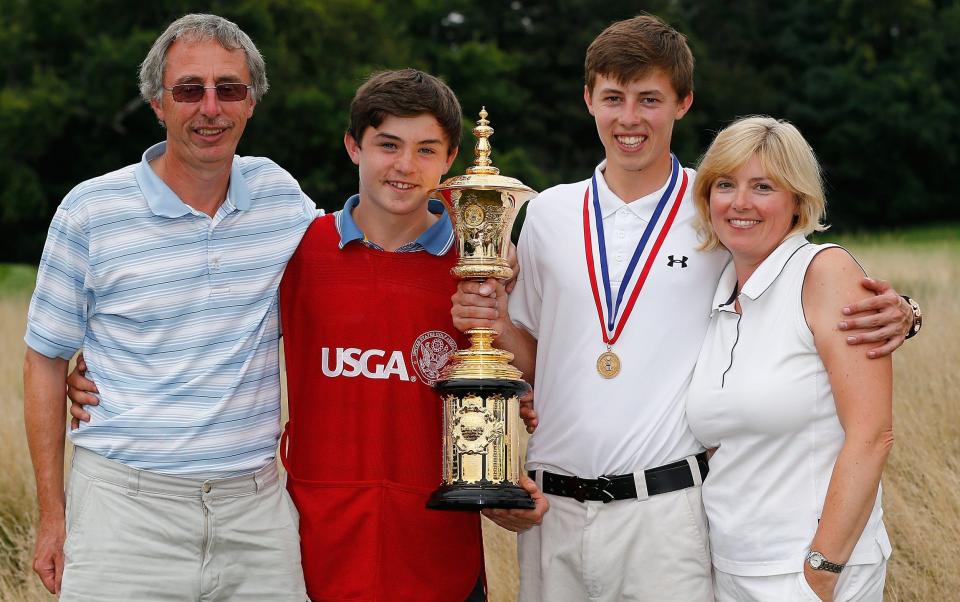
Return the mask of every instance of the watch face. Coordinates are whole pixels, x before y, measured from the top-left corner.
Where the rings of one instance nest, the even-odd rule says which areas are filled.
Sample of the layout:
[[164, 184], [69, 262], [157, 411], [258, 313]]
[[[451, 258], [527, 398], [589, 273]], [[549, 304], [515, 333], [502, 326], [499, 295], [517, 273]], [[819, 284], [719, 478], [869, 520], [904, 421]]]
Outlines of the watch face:
[[817, 553], [812, 553], [809, 557], [809, 563], [812, 568], [816, 569], [820, 568], [823, 562], [824, 558], [821, 554]]

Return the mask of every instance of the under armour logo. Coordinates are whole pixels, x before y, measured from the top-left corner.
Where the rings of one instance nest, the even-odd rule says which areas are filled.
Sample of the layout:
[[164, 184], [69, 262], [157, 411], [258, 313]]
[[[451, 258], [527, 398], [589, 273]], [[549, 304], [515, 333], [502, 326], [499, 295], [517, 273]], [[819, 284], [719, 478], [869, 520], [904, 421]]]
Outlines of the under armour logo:
[[684, 268], [688, 267], [687, 264], [688, 257], [683, 255], [680, 259], [676, 259], [673, 255], [668, 255], [668, 267], [674, 267], [675, 264], [680, 264], [680, 268]]

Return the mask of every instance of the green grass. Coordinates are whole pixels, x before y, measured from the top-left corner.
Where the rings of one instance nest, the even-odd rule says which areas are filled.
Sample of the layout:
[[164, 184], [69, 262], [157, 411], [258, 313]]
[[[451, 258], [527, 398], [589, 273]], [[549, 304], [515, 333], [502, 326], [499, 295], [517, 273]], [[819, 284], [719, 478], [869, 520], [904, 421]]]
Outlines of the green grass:
[[37, 268], [31, 266], [20, 264], [0, 264], [0, 295], [10, 296], [13, 295], [29, 295], [32, 291], [35, 285]]

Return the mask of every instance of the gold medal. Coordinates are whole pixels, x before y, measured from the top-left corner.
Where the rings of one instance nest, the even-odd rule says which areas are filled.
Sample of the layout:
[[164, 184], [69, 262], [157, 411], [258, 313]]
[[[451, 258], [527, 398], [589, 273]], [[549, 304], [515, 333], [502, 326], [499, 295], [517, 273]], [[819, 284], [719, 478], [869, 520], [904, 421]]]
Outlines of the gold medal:
[[[583, 216], [584, 247], [588, 278], [596, 307], [606, 351], [599, 355], [596, 366], [598, 374], [605, 379], [615, 378], [621, 370], [621, 360], [611, 349], [622, 332], [632, 312], [639, 295], [642, 290], [663, 242], [671, 228], [687, 188], [688, 178], [675, 156], [671, 155], [671, 174], [669, 183], [659, 200], [653, 215], [658, 217], [649, 221], [634, 251], [618, 290], [612, 290], [607, 261], [603, 222], [600, 205], [596, 172], [584, 192]], [[636, 266], [643, 264], [636, 281], [632, 279]], [[619, 308], [626, 295], [626, 304], [621, 315]], [[591, 233], [595, 227], [597, 235], [595, 244]], [[602, 294], [597, 280], [602, 280], [603, 289]], [[593, 210], [591, 219], [591, 191], [593, 198]], [[647, 243], [655, 240], [647, 253]], [[605, 300], [606, 314], [602, 300], [602, 296]], [[641, 260], [646, 252], [646, 260]]]
[[616, 377], [620, 373], [621, 363], [619, 357], [609, 348], [599, 356], [596, 366], [598, 373], [604, 378], [608, 379]]

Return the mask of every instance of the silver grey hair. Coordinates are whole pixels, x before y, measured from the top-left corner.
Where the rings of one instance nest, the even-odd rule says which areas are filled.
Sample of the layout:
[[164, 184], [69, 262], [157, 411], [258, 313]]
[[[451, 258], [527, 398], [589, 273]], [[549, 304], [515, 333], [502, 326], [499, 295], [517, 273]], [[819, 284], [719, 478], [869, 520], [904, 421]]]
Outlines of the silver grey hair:
[[176, 40], [182, 39], [192, 42], [214, 40], [228, 50], [240, 49], [245, 52], [251, 79], [253, 97], [257, 102], [269, 89], [263, 57], [248, 35], [241, 30], [236, 24], [219, 16], [208, 14], [188, 14], [175, 21], [157, 38], [140, 67], [139, 78], [141, 95], [145, 101], [160, 100], [163, 92], [163, 74], [169, 49]]

